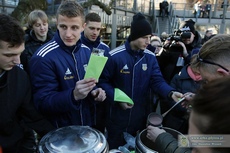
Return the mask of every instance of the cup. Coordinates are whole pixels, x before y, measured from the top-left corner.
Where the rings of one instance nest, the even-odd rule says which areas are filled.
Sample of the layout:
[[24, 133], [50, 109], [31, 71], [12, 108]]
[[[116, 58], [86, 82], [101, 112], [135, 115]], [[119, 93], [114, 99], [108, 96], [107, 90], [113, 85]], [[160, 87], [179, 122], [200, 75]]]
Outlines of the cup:
[[147, 126], [150, 125], [156, 127], [161, 127], [162, 125], [163, 118], [162, 115], [161, 115], [157, 113], [153, 112], [149, 114], [147, 120]]

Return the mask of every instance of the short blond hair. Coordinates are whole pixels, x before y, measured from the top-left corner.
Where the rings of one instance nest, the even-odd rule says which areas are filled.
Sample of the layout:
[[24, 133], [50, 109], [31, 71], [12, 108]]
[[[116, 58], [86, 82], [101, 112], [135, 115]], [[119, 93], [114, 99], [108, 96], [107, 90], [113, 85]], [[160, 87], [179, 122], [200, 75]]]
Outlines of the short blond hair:
[[28, 23], [27, 21], [29, 28], [32, 28], [35, 23], [36, 23], [38, 19], [40, 19], [44, 22], [47, 22], [48, 24], [48, 18], [45, 12], [41, 10], [35, 10], [31, 12], [28, 17]]
[[60, 15], [68, 17], [68, 18], [79, 17], [81, 18], [83, 22], [82, 23], [86, 22], [85, 21], [84, 9], [78, 2], [71, 0], [65, 0], [67, 1], [62, 1], [62, 2], [59, 6], [56, 13], [56, 16], [57, 20], [59, 15]]

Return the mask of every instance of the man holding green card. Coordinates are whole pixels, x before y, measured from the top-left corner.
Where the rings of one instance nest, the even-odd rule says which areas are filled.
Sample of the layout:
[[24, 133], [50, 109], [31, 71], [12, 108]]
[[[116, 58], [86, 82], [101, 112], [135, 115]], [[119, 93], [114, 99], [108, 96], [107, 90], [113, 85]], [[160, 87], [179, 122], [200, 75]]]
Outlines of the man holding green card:
[[101, 87], [106, 91], [107, 117], [106, 124], [106, 128], [108, 132], [108, 141], [110, 149], [114, 149], [126, 144], [124, 137], [123, 132], [127, 132], [135, 137], [137, 133], [146, 128], [146, 122], [148, 114], [151, 112], [150, 107], [151, 103], [148, 99], [149, 92], [151, 88], [156, 93], [166, 98], [173, 99], [176, 101], [184, 95], [178, 92], [172, 92], [176, 90], [169, 86], [163, 78], [154, 53], [146, 49], [150, 42], [152, 31], [151, 26], [149, 23], [141, 13], [138, 13], [133, 16], [133, 20], [131, 24], [131, 33], [125, 44], [110, 51], [108, 56], [108, 60], [102, 74], [99, 82]]
[[95, 123], [95, 111], [96, 102], [103, 102], [106, 97], [104, 90], [95, 87], [98, 79], [93, 77], [85, 78], [86, 69], [87, 69], [91, 53], [90, 49], [82, 43], [80, 39], [81, 33], [84, 29], [84, 11], [80, 4], [74, 1], [63, 1], [57, 11], [57, 30], [52, 40], [47, 43], [38, 49], [31, 59], [30, 64], [30, 72], [33, 89], [34, 102], [37, 109], [45, 115], [56, 128], [72, 125], [76, 125], [93, 126]]

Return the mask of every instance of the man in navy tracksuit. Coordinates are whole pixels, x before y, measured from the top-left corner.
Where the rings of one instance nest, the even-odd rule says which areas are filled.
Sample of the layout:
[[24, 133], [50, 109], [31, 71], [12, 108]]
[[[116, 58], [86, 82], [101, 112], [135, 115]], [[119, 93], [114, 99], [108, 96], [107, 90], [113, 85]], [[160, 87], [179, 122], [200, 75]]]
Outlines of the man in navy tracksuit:
[[[149, 23], [141, 13], [137, 13], [133, 18], [131, 25], [131, 33], [125, 44], [114, 49], [109, 52], [109, 58], [100, 80], [100, 85], [106, 92], [107, 97], [106, 101], [107, 107], [107, 119], [106, 128], [108, 132], [108, 141], [110, 149], [117, 148], [120, 146], [126, 145], [125, 144], [123, 132], [127, 132], [134, 136], [146, 127], [146, 122], [147, 116], [150, 112], [150, 103], [147, 99], [150, 88], [156, 93], [166, 98], [172, 98], [176, 101], [178, 101], [177, 97], [178, 98], [182, 96], [182, 94], [177, 92], [172, 92], [174, 89], [167, 84], [163, 78], [158, 65], [155, 55], [150, 51], [146, 49], [150, 42], [151, 35], [152, 33], [151, 26]], [[122, 102], [118, 102], [114, 101], [114, 88], [118, 88], [127, 94], [133, 101], [135, 105], [131, 105], [128, 103]]]
[[90, 56], [91, 52], [88, 47], [81, 43], [80, 35], [83, 30], [84, 20], [84, 11], [80, 4], [73, 1], [64, 1], [59, 7], [57, 11], [57, 31], [55, 34], [53, 39], [38, 49], [31, 59], [30, 64], [30, 72], [33, 88], [34, 101], [38, 110], [48, 117], [48, 118], [56, 127], [60, 127], [72, 125], [86, 125], [90, 126], [94, 125], [95, 111], [95, 101], [103, 101], [106, 97], [104, 90], [100, 88], [95, 88], [97, 82], [95, 78], [84, 79], [85, 72]]
[[[90, 48], [91, 52], [101, 52], [101, 55], [104, 55], [104, 53], [108, 53], [110, 50], [109, 46], [100, 40], [100, 33], [102, 24], [101, 22], [101, 18], [97, 13], [93, 12], [90, 13], [88, 13], [85, 17], [85, 26], [84, 30], [81, 34], [81, 40], [83, 44]], [[105, 103], [98, 103], [96, 106], [96, 123], [94, 127], [103, 133], [105, 132], [105, 120], [103, 119], [105, 116]]]
[[88, 13], [85, 18], [85, 26], [84, 30], [81, 34], [81, 39], [82, 43], [89, 47], [92, 52], [94, 48], [95, 49], [100, 49], [104, 51], [105, 52], [109, 52], [110, 50], [109, 46], [103, 42], [101, 41], [100, 34], [102, 24], [101, 22], [101, 18], [97, 13], [91, 12], [93, 13]]

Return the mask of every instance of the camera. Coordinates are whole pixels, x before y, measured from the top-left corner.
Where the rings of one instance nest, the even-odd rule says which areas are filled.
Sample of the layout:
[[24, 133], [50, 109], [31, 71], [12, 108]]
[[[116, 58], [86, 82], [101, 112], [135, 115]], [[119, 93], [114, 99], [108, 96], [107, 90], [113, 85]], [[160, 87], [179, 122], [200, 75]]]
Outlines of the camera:
[[173, 42], [177, 42], [181, 41], [181, 36], [178, 36], [173, 34], [167, 39]]
[[170, 37], [166, 38], [171, 41], [171, 44], [166, 48], [164, 49], [167, 49], [168, 48], [170, 52], [179, 52], [183, 51], [183, 47], [179, 44], [176, 42], [182, 42], [182, 39], [189, 39], [191, 36], [191, 32], [189, 31], [183, 31], [179, 29], [175, 29], [177, 30], [174, 30], [174, 33], [168, 36]]
[[182, 31], [179, 29], [173, 31], [175, 32], [171, 35], [170, 36], [168, 39], [172, 41], [179, 42], [177, 41], [182, 41], [182, 39], [186, 39], [191, 37], [191, 32], [189, 31]]

